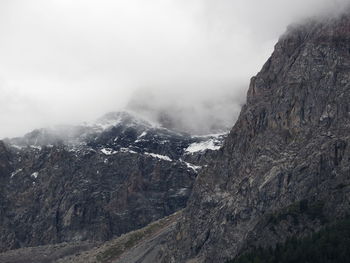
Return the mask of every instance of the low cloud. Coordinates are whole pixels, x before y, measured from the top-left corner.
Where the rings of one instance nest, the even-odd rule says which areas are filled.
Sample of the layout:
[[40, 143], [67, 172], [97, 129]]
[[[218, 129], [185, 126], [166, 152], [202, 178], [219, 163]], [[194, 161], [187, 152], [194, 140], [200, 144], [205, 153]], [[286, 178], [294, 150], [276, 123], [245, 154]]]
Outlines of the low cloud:
[[244, 101], [250, 77], [256, 74], [273, 50], [273, 46], [288, 24], [315, 15], [321, 16], [337, 15], [348, 3], [344, 0], [266, 0], [262, 1], [250, 0], [241, 1], [221, 0], [122, 0], [118, 1], [98, 0], [31, 0], [6, 0], [0, 2], [0, 122], [2, 127], [0, 137], [17, 136], [38, 127], [66, 123], [75, 123], [92, 120], [109, 111], [119, 110], [126, 107], [135, 109], [146, 108], [145, 113], [154, 116], [164, 115], [169, 117], [175, 126], [195, 132], [204, 132], [218, 128], [213, 126], [231, 126], [237, 117], [241, 105]]

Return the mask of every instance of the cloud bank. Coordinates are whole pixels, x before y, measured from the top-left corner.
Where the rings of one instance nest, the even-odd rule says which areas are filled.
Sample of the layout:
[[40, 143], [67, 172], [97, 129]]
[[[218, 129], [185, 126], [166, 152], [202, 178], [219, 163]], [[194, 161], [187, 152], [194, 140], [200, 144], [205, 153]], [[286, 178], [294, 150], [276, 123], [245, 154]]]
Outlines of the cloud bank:
[[256, 74], [271, 53], [275, 42], [289, 24], [309, 16], [320, 15], [333, 15], [343, 10], [348, 1], [342, 0], [266, 0], [262, 1], [252, 0], [237, 1], [227, 0], [120, 0], [116, 1], [100, 0], [5, 0], [0, 2], [0, 137], [20, 135], [35, 128], [51, 125], [76, 123], [92, 120], [107, 112], [129, 107], [136, 109], [144, 108], [149, 113], [158, 112], [172, 113], [172, 120], [181, 126], [200, 132], [218, 124], [229, 126], [233, 124], [244, 100], [250, 77]]

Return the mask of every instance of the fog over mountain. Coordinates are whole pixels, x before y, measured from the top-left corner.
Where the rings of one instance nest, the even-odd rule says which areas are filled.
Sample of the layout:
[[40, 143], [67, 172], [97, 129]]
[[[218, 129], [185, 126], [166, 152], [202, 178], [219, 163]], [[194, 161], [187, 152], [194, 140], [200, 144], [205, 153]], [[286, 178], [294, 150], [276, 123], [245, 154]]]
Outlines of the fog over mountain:
[[290, 23], [299, 21], [308, 16], [330, 16], [342, 11], [348, 4], [348, 0], [266, 0], [262, 1], [252, 0], [237, 1], [221, 0], [121, 0], [117, 1], [99, 0], [78, 0], [74, 1], [60, 0], [5, 0], [0, 2], [0, 118], [1, 127], [0, 138], [17, 136], [38, 127], [67, 123], [76, 123], [95, 119], [107, 112], [126, 108], [143, 113], [149, 118], [158, 119], [176, 128], [196, 133], [204, 133], [232, 126], [244, 101], [250, 77], [257, 73], [270, 54], [278, 37]]

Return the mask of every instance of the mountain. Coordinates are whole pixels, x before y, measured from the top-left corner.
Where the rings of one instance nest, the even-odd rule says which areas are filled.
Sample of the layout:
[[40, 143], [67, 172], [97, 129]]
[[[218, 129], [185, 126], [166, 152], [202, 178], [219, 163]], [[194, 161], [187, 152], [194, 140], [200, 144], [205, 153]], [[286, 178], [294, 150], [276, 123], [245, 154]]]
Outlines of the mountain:
[[[68, 250], [81, 251], [73, 241], [83, 246], [82, 240], [112, 240], [83, 253], [79, 252], [57, 262], [133, 262], [137, 263], [166, 262], [222, 262], [249, 259], [254, 253], [259, 255], [254, 262], [259, 262], [264, 254], [281, 254], [281, 248], [288, 248], [290, 243], [303, 244], [311, 237], [318, 245], [334, 228], [340, 236], [343, 228], [347, 229], [350, 211], [350, 11], [336, 18], [314, 19], [299, 25], [292, 25], [278, 42], [272, 55], [257, 75], [252, 78], [245, 104], [236, 123], [220, 148], [220, 136], [201, 137], [175, 132], [123, 113], [109, 114], [96, 123], [80, 127], [81, 131], [62, 136], [58, 131], [39, 130], [22, 138], [10, 139], [0, 144], [0, 196], [1, 250], [67, 241], [60, 249], [51, 246], [0, 253], [0, 259], [7, 259], [20, 254], [22, 259], [36, 251], [58, 251], [65, 256]], [[115, 237], [134, 229], [139, 229], [119, 237]], [[170, 217], [156, 220], [173, 213]]]
[[176, 132], [149, 122], [129, 112], [114, 112], [105, 115], [94, 123], [77, 126], [63, 126], [36, 130], [18, 138], [7, 139], [0, 143], [0, 252], [23, 247], [70, 242], [90, 241], [92, 242], [105, 241], [115, 236], [143, 227], [151, 222], [173, 213], [185, 207], [198, 171], [207, 164], [207, 160], [219, 149], [225, 135], [194, 136]]
[[[173, 262], [179, 263], [220, 262], [268, 262], [272, 255], [286, 257], [295, 251], [294, 256], [309, 255], [318, 251], [344, 253], [337, 258], [344, 258], [347, 249], [348, 223], [350, 211], [350, 66], [350, 11], [337, 18], [327, 18], [310, 20], [302, 24], [290, 26], [276, 45], [272, 55], [257, 75], [251, 79], [246, 102], [237, 121], [220, 149], [208, 160], [207, 165], [199, 171], [186, 207], [181, 213], [173, 216], [172, 224], [163, 227], [158, 234], [139, 234], [149, 232], [150, 226], [104, 245], [101, 249], [97, 247], [84, 255], [76, 255], [64, 262], [126, 262], [130, 263]], [[300, 262], [320, 262], [308, 260]]]
[[201, 171], [196, 180], [193, 191], [183, 215], [172, 235], [168, 237], [167, 245], [161, 251], [162, 262], [224, 262], [256, 247], [270, 248], [290, 237], [298, 238], [319, 230], [324, 226], [345, 218], [350, 214], [350, 147], [350, 11], [340, 17], [320, 20], [311, 20], [303, 24], [291, 26], [278, 42], [272, 55], [257, 76], [252, 78], [247, 97], [247, 103], [243, 107], [237, 122], [226, 139], [223, 147], [210, 165]]

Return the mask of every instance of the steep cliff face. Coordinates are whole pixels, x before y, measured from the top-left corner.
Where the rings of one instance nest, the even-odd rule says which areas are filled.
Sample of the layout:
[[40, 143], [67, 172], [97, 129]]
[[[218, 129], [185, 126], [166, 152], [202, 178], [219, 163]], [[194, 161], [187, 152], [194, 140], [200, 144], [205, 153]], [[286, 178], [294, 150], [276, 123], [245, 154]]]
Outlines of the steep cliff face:
[[180, 134], [164, 128], [154, 126], [127, 113], [109, 113], [93, 125], [36, 130], [23, 137], [5, 140], [7, 145], [0, 141], [0, 251], [22, 247], [83, 240], [102, 241], [144, 226], [151, 222], [185, 207], [198, 171], [205, 162], [206, 156], [212, 154], [205, 150], [189, 152], [193, 146], [215, 139], [211, 137], [194, 137], [187, 134]]
[[311, 21], [303, 25], [291, 26], [275, 47], [274, 52], [259, 74], [251, 80], [246, 103], [237, 121], [219, 154], [209, 166], [200, 173], [196, 180], [192, 194], [182, 219], [173, 235], [169, 237], [168, 244], [162, 256], [164, 262], [222, 262], [237, 255], [253, 246], [272, 246], [292, 235], [300, 236], [318, 229], [324, 224], [346, 216], [350, 211], [350, 32], [350, 14], [336, 19], [329, 19], [325, 21]]

